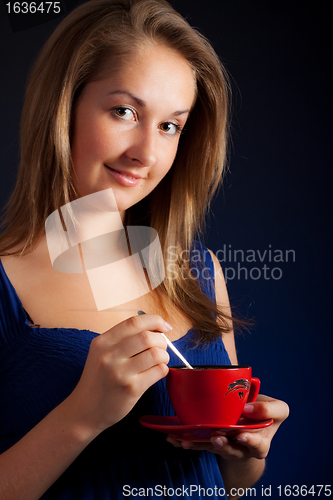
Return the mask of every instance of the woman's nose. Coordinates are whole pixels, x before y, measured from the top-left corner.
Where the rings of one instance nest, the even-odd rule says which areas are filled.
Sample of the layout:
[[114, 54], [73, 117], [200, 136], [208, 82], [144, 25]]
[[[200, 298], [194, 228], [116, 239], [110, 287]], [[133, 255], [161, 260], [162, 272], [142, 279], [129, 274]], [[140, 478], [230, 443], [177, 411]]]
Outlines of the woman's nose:
[[134, 132], [131, 143], [127, 151], [127, 155], [132, 161], [140, 164], [144, 167], [150, 167], [154, 165], [156, 161], [156, 130], [152, 127], [138, 127]]

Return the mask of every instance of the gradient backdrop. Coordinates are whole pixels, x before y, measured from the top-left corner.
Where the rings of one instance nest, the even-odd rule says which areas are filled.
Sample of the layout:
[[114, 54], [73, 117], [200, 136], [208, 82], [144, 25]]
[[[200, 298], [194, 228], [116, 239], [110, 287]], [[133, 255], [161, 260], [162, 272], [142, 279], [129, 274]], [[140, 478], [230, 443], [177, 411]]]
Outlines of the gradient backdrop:
[[[332, 170], [330, 145], [332, 134], [332, 105], [329, 81], [331, 45], [328, 2], [306, 3], [294, 1], [226, 0], [173, 0], [172, 4], [211, 40], [232, 78], [233, 96], [233, 143], [230, 155], [230, 168], [223, 189], [214, 202], [206, 236], [207, 244], [219, 257], [226, 276], [231, 302], [239, 313], [255, 319], [255, 326], [251, 332], [239, 335], [236, 340], [240, 363], [253, 365], [255, 375], [262, 379], [262, 393], [287, 401], [291, 411], [289, 419], [282, 426], [273, 441], [267, 464], [267, 471], [257, 485], [257, 497], [262, 497], [262, 487], [271, 489], [271, 498], [279, 498], [277, 486], [296, 485], [319, 485], [332, 483], [332, 333], [331, 320], [332, 255], [331, 216]], [[14, 184], [18, 155], [18, 127], [26, 76], [39, 49], [63, 15], [40, 25], [36, 15], [29, 18], [7, 17], [5, 1], [0, 4], [1, 28], [1, 125], [0, 202], [3, 206]], [[63, 0], [60, 7], [65, 12], [78, 3]]]

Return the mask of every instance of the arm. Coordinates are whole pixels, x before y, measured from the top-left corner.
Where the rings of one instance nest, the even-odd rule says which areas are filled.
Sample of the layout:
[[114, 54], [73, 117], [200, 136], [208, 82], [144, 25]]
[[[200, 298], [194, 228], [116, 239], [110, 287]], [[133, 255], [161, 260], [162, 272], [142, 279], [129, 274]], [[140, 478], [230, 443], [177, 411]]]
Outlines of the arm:
[[70, 396], [51, 412], [15, 445], [0, 455], [0, 499], [5, 500], [37, 500], [56, 480], [91, 441], [105, 429], [122, 419], [131, 409], [146, 389], [166, 375], [168, 371], [167, 365], [169, 357], [166, 351], [167, 345], [163, 337], [153, 331], [168, 332], [168, 327], [160, 316], [147, 315], [126, 320], [93, 340], [80, 381]]
[[[218, 461], [227, 492], [230, 492], [232, 488], [246, 488], [251, 486], [260, 479], [265, 467], [265, 458], [258, 459], [252, 458], [240, 458], [238, 461], [230, 460], [230, 456], [234, 453], [234, 445], [230, 445], [227, 438], [213, 441], [216, 447], [220, 448], [221, 455], [218, 455]], [[227, 313], [231, 315], [229, 299], [222, 269], [218, 260], [214, 254], [210, 251], [214, 264], [216, 301], [218, 305], [224, 307]], [[231, 363], [237, 365], [238, 363], [235, 345], [234, 333], [232, 332], [224, 336], [223, 341], [230, 358]]]
[[[210, 439], [213, 447], [212, 451], [218, 454], [219, 465], [227, 492], [234, 488], [248, 488], [259, 480], [265, 468], [265, 458], [268, 453], [272, 439], [281, 424], [287, 417], [289, 413], [288, 406], [282, 401], [276, 400], [267, 396], [259, 395], [256, 402], [246, 405], [243, 414], [257, 420], [262, 420], [273, 418], [274, 422], [271, 426], [252, 433], [243, 432], [238, 434], [234, 440], [229, 440], [225, 437], [215, 438]], [[232, 498], [238, 498], [236, 495]]]
[[[231, 440], [225, 436], [213, 437], [209, 443], [195, 443], [188, 441], [178, 441], [168, 436], [167, 440], [175, 446], [186, 449], [207, 450], [218, 455], [218, 462], [224, 482], [227, 494], [233, 493], [232, 498], [237, 499], [236, 491], [239, 487], [245, 489], [250, 487], [259, 480], [265, 468], [265, 457], [267, 456], [271, 441], [279, 426], [288, 415], [288, 406], [283, 402], [265, 396], [259, 395], [256, 402], [245, 405], [243, 414], [257, 420], [273, 418], [274, 422], [270, 427], [251, 433], [241, 432]], [[227, 314], [231, 314], [228, 295], [222, 270], [216, 256], [211, 253], [214, 262], [216, 299], [217, 304], [223, 308]], [[223, 341], [232, 364], [238, 364], [233, 332], [224, 335]]]
[[44, 493], [58, 478], [98, 433], [89, 428], [72, 418], [70, 401], [66, 400], [48, 415], [17, 443], [0, 456], [0, 497], [4, 500], [26, 499], [31, 500], [39, 499]]

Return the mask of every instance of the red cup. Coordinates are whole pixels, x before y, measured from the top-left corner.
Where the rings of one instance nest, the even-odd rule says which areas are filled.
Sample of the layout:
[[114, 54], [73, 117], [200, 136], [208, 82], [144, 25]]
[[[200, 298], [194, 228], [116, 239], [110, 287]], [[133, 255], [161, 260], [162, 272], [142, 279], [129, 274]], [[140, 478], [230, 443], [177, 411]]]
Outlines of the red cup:
[[183, 425], [211, 424], [216, 425], [233, 425], [237, 423], [241, 415], [246, 402], [254, 402], [258, 395], [260, 387], [260, 379], [252, 377], [252, 368], [247, 366], [224, 365], [226, 366], [195, 366], [191, 369], [184, 367], [171, 367], [166, 378], [167, 387], [171, 401], [177, 416]]

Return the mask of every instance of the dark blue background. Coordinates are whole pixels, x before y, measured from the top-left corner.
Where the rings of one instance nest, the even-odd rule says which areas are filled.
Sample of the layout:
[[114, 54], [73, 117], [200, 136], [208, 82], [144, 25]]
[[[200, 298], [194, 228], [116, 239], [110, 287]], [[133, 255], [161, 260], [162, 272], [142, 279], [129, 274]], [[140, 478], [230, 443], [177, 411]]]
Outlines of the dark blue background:
[[[257, 497], [261, 497], [261, 485], [272, 488], [271, 498], [278, 498], [277, 485], [328, 484], [332, 481], [332, 423], [332, 341], [331, 312], [332, 254], [331, 219], [332, 167], [330, 146], [332, 142], [332, 106], [329, 73], [331, 69], [331, 45], [328, 2], [313, 4], [293, 1], [207, 0], [195, 3], [190, 0], [173, 0], [172, 4], [209, 38], [232, 76], [233, 98], [232, 147], [230, 153], [230, 168], [223, 189], [213, 204], [207, 232], [207, 245], [221, 256], [221, 264], [231, 278], [234, 267], [236, 276], [227, 283], [232, 304], [239, 313], [255, 319], [255, 328], [236, 337], [239, 362], [253, 365], [255, 375], [262, 379], [262, 393], [287, 401], [292, 412], [273, 441], [267, 464], [267, 471], [257, 486]], [[0, 201], [2, 206], [14, 184], [18, 153], [18, 126], [26, 76], [33, 60], [44, 41], [61, 18], [13, 33], [3, 4], [1, 4], [1, 135]], [[247, 280], [244, 269], [237, 277], [237, 263], [234, 258], [222, 261], [223, 248], [235, 250], [267, 252], [263, 261], [239, 263], [248, 270]], [[275, 262], [269, 259], [268, 250], [294, 251], [295, 259], [288, 262]], [[272, 279], [271, 270], [277, 268], [272, 275], [281, 279]], [[270, 269], [264, 275], [263, 265]]]

